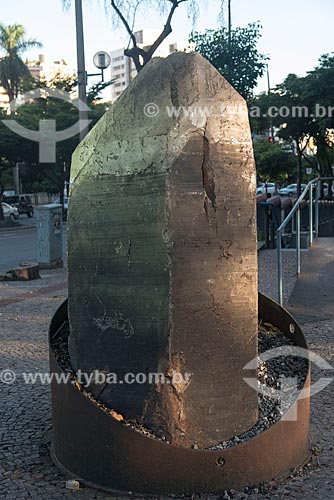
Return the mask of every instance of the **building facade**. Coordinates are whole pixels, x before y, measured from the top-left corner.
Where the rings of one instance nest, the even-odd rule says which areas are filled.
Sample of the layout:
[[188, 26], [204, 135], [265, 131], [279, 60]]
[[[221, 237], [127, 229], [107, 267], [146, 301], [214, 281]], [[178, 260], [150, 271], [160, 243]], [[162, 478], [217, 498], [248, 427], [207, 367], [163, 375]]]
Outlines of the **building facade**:
[[40, 54], [37, 61], [28, 61], [26, 64], [33, 78], [40, 80], [44, 80], [48, 81], [48, 82], [57, 77], [62, 78], [72, 77], [76, 75], [76, 70], [69, 65], [63, 58], [57, 61], [50, 61], [45, 54]]
[[[44, 80], [49, 82], [55, 78], [64, 78], [71, 77], [76, 75], [76, 70], [72, 67], [64, 60], [62, 59], [58, 61], [50, 61], [45, 54], [40, 54], [37, 61], [26, 61], [26, 64], [32, 76], [36, 80]], [[2, 87], [0, 87], [0, 108], [4, 108], [8, 113], [10, 110], [9, 100], [7, 95]], [[18, 96], [17, 103], [22, 105], [24, 102], [22, 96]]]

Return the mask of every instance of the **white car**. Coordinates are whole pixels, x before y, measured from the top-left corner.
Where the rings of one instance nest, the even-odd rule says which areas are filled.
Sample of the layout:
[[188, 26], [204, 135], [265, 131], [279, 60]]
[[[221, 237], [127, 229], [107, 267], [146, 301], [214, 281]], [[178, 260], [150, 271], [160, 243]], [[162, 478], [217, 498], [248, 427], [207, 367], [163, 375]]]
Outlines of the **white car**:
[[2, 207], [3, 213], [5, 218], [9, 218], [13, 220], [15, 220], [19, 218], [19, 213], [17, 208], [10, 205], [4, 202], [2, 202]]
[[[281, 196], [290, 196], [288, 197], [296, 196], [297, 194], [297, 184], [291, 184], [287, 186], [287, 187], [279, 189], [278, 194]], [[306, 188], [306, 184], [301, 184], [301, 193]]]
[[265, 183], [262, 183], [257, 186], [256, 191], [256, 195], [266, 194], [269, 195], [274, 196], [276, 193], [276, 187], [275, 183], [269, 182]]

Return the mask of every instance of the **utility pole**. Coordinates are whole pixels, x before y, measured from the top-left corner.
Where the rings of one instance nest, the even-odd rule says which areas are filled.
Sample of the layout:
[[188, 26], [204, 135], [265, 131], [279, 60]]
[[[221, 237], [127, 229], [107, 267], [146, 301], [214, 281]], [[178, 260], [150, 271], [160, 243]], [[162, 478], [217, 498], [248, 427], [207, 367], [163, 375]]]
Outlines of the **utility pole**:
[[[88, 121], [87, 99], [86, 94], [86, 80], [85, 57], [84, 44], [83, 21], [82, 4], [82, 0], [75, 0], [76, 33], [77, 45], [77, 66], [78, 84], [79, 106], [79, 122], [84, 123]], [[88, 127], [87, 127], [80, 131], [80, 140], [81, 142], [88, 132]]]
[[228, 34], [229, 46], [231, 43], [231, 39], [232, 21], [231, 4], [231, 0], [228, 0]]
[[[269, 66], [267, 62], [266, 66], [267, 70], [267, 76], [268, 92], [268, 96], [270, 95], [271, 91], [270, 83]], [[270, 118], [270, 138], [272, 143], [274, 143], [274, 131], [273, 129], [272, 118]]]
[[267, 72], [267, 79], [268, 91], [268, 95], [270, 95], [271, 88], [270, 87], [270, 82], [269, 67], [268, 63], [266, 64]]

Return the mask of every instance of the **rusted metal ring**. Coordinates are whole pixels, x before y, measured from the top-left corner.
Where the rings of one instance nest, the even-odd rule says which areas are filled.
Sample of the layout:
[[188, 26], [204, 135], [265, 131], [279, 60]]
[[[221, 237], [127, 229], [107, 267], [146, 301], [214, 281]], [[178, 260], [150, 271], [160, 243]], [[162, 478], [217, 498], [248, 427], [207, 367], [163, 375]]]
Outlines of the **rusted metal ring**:
[[[52, 454], [54, 461], [62, 470], [86, 484], [103, 490], [157, 494], [219, 493], [228, 489], [238, 489], [289, 475], [291, 470], [303, 465], [310, 455], [309, 444], [309, 398], [300, 399], [295, 402], [298, 417], [296, 421], [281, 420], [263, 433], [248, 441], [228, 449], [215, 451], [180, 448], [143, 435], [126, 426], [94, 404], [70, 382], [59, 385], [53, 378], [52, 387], [53, 437]], [[299, 347], [307, 348], [306, 342], [299, 326], [289, 313], [269, 298], [259, 293], [259, 318], [278, 327]], [[67, 301], [65, 301], [54, 315], [50, 328], [50, 341], [67, 318]], [[61, 374], [62, 370], [55, 358], [50, 342], [50, 358], [51, 372]], [[310, 383], [310, 368], [304, 388], [308, 390]]]

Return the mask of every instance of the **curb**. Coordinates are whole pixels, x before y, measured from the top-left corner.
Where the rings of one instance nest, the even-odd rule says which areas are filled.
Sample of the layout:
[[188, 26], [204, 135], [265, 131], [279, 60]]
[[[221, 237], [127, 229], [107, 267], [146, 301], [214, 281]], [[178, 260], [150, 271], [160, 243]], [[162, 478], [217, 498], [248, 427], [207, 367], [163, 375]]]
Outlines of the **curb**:
[[[12, 231], [18, 231], [25, 230], [36, 229], [37, 222], [36, 224], [28, 225], [23, 225], [19, 224], [18, 226], [0, 227], [0, 234], [1, 232]], [[62, 224], [63, 227], [66, 226], [66, 222], [63, 221]]]
[[36, 225], [20, 225], [16, 226], [12, 226], [4, 227], [0, 227], [0, 234], [1, 232], [10, 231], [14, 231], [28, 229], [35, 229], [36, 227]]

